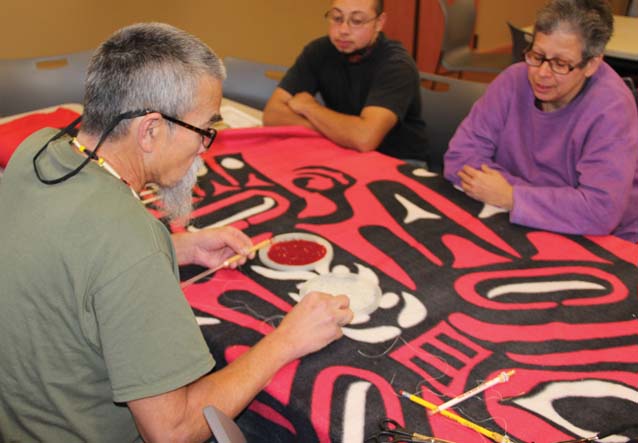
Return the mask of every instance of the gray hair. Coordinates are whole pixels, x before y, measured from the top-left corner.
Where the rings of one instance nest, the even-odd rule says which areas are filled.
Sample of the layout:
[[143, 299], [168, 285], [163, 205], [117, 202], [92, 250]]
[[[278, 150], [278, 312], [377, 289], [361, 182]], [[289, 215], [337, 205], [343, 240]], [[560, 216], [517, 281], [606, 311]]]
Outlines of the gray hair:
[[[193, 109], [201, 77], [207, 75], [222, 81], [227, 77], [221, 60], [208, 46], [194, 36], [172, 26], [160, 23], [140, 23], [120, 29], [99, 47], [93, 56], [87, 71], [82, 130], [93, 135], [101, 135], [120, 113], [144, 109], [150, 109], [178, 118]], [[130, 121], [124, 120], [112, 132], [111, 138], [115, 139], [127, 132]]]
[[561, 28], [580, 35], [583, 43], [582, 59], [586, 60], [596, 56], [602, 55], [613, 31], [613, 14], [608, 0], [551, 0], [538, 12], [534, 29], [534, 33], [540, 32], [544, 34], [550, 34]]

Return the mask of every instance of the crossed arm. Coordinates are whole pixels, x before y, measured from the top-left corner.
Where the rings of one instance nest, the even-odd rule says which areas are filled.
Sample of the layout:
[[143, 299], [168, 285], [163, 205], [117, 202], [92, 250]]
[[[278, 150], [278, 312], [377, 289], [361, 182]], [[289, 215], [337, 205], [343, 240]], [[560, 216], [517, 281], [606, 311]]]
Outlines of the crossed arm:
[[[178, 389], [155, 396], [129, 401], [128, 404], [144, 442], [196, 442], [209, 439], [211, 434], [202, 412], [204, 406], [213, 405], [230, 417], [236, 417], [283, 366], [307, 354], [317, 351], [342, 336], [341, 326], [348, 324], [354, 315], [348, 307], [349, 302], [346, 296], [334, 296], [318, 293], [313, 293], [306, 296], [287, 314], [278, 327], [245, 353], [227, 366]], [[236, 253], [244, 253], [251, 245], [250, 239], [235, 228], [223, 228], [174, 235], [173, 239], [179, 264], [192, 262], [214, 267]]]
[[282, 88], [277, 88], [268, 102], [264, 111], [263, 121], [265, 126], [278, 126], [299, 125], [314, 129], [341, 146], [363, 152], [367, 152], [377, 149], [385, 137], [398, 121], [398, 117], [387, 108], [376, 106], [370, 106], [364, 107], [360, 115], [348, 115], [334, 111], [319, 103], [313, 96], [306, 92], [301, 92], [293, 95]]

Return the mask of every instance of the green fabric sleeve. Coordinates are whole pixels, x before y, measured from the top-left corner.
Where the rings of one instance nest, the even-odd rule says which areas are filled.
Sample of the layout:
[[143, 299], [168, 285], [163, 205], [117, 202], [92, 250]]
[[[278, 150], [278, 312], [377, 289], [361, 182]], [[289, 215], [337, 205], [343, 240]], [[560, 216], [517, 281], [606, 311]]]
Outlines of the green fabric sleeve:
[[167, 256], [160, 251], [147, 257], [112, 280], [94, 296], [92, 315], [96, 316], [102, 350], [111, 382], [114, 402], [124, 402], [170, 391], [192, 382], [212, 369], [214, 362], [191, 310], [180, 289]]

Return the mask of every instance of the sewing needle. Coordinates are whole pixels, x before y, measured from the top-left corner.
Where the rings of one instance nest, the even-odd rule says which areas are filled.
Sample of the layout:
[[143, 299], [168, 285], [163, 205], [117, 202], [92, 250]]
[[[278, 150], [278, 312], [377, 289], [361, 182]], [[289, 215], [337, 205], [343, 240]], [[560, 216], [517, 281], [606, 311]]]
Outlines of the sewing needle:
[[483, 383], [468, 391], [440, 405], [433, 410], [428, 412], [431, 416], [447, 409], [497, 384], [507, 382], [511, 376], [515, 373], [515, 370], [511, 370], [507, 372], [502, 372], [496, 377], [488, 381]]
[[[246, 255], [237, 254], [225, 260], [221, 265], [214, 268], [208, 269], [181, 283], [180, 286], [183, 289], [213, 273], [221, 269], [226, 268]], [[271, 244], [272, 239], [268, 239], [254, 245], [249, 249], [248, 253], [255, 252]]]

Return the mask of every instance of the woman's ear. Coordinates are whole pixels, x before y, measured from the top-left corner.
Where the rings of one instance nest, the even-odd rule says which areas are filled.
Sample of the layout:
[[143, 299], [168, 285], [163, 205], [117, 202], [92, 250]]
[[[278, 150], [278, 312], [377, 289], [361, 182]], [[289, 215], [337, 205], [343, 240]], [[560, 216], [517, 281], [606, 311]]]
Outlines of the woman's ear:
[[588, 61], [584, 69], [585, 74], [588, 78], [594, 75], [594, 74], [600, 66], [603, 60], [603, 56], [601, 55], [592, 58]]

